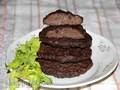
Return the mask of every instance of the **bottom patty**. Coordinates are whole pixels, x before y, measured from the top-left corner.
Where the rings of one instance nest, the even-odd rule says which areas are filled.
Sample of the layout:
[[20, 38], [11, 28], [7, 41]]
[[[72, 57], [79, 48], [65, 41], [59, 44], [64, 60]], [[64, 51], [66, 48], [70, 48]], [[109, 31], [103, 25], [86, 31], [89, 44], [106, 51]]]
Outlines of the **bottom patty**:
[[47, 60], [39, 59], [35, 59], [40, 63], [42, 71], [46, 74], [54, 76], [60, 78], [69, 78], [73, 77], [78, 76], [81, 74], [83, 74], [91, 68], [93, 64], [91, 59], [86, 60], [78, 63], [68, 63], [62, 64], [58, 62], [54, 62]]
[[92, 51], [90, 48], [91, 47], [83, 48], [84, 49], [78, 48], [68, 48], [70, 49], [66, 48], [67, 49], [63, 48], [51, 47], [51, 46], [41, 43], [38, 53], [37, 52], [38, 58], [42, 59], [46, 59], [52, 61], [56, 61], [62, 63], [73, 62], [77, 62], [82, 61], [86, 59], [89, 59], [91, 57]]

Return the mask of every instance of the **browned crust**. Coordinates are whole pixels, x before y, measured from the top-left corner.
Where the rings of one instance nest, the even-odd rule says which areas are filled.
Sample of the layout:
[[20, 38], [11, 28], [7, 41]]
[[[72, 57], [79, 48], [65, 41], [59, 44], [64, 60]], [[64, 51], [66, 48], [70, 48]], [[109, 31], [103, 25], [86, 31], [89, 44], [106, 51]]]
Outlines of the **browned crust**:
[[85, 59], [89, 59], [91, 57], [92, 51], [90, 48], [83, 48], [85, 49], [77, 48], [62, 48], [52, 47], [48, 45], [41, 43], [40, 47], [37, 54], [38, 56], [38, 58], [42, 59], [46, 59], [52, 61], [56, 61], [62, 63], [75, 62], [84, 61]]
[[[81, 25], [62, 25], [58, 26], [48, 26], [44, 28], [43, 29], [39, 34], [40, 41], [41, 41], [46, 44], [56, 47], [66, 48], [77, 47], [83, 48], [88, 47], [90, 47], [92, 43], [92, 37], [85, 31]], [[52, 37], [50, 38], [46, 37], [46, 33], [49, 31], [54, 30], [56, 30], [56, 28], [72, 28], [77, 30], [86, 38], [75, 39], [69, 38], [63, 37], [65, 38], [56, 38]]]
[[[69, 24], [70, 25], [74, 25], [78, 24], [78, 25], [82, 23], [83, 21], [83, 17], [78, 15], [75, 15], [69, 11], [64, 11], [59, 9], [55, 11], [50, 13], [45, 17], [43, 19], [43, 24], [51, 25], [64, 25]], [[64, 23], [60, 23], [59, 21], [56, 21], [56, 24], [54, 21], [54, 24], [52, 20], [50, 21], [48, 21], [49, 16], [56, 15], [54, 14], [59, 14], [60, 15], [61, 14], [68, 15], [73, 18], [75, 19], [73, 20], [79, 19], [79, 22], [75, 23], [71, 22], [67, 23], [64, 21]], [[66, 20], [68, 20], [72, 19], [70, 18], [68, 19]], [[61, 17], [56, 17], [59, 18]], [[76, 17], [78, 18], [75, 18]], [[59, 23], [60, 24], [58, 24], [58, 23]]]
[[54, 76], [60, 78], [68, 78], [78, 76], [85, 73], [86, 72], [91, 68], [93, 64], [91, 59], [86, 60], [82, 62], [75, 63], [71, 63], [63, 64], [56, 62], [52, 62], [48, 60], [38, 59], [36, 60], [40, 63], [42, 71], [46, 74]]

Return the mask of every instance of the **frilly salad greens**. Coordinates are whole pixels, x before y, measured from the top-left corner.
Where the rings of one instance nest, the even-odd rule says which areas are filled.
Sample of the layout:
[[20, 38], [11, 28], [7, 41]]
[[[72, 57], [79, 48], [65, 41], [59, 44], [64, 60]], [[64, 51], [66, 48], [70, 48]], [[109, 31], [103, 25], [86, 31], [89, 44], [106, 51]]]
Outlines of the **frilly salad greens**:
[[12, 62], [7, 65], [6, 65], [10, 79], [10, 85], [9, 89], [11, 90], [15, 90], [18, 86], [19, 88], [19, 80], [22, 79], [28, 80], [31, 86], [32, 86], [32, 90], [38, 90], [38, 89], [40, 85], [41, 84], [45, 83], [48, 84], [52, 83], [52, 80], [45, 75], [42, 71], [40, 66], [38, 62], [35, 61], [36, 57], [36, 53], [38, 50], [40, 43], [38, 38], [36, 37], [34, 37], [28, 41], [25, 42], [27, 43], [19, 45], [16, 49], [16, 55], [14, 59], [13, 58]]

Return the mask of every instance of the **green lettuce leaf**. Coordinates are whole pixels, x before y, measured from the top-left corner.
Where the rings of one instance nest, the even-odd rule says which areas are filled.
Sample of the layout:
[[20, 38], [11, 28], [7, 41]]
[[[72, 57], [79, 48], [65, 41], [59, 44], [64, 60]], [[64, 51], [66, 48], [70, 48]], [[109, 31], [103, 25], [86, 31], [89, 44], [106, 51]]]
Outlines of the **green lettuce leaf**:
[[40, 84], [44, 83], [48, 84], [52, 83], [52, 80], [43, 73], [40, 66], [38, 62], [35, 61], [35, 60], [37, 56], [36, 57], [36, 52], [37, 52], [40, 46], [40, 42], [38, 38], [36, 37], [34, 37], [32, 38], [24, 44], [19, 45], [17, 49], [16, 47], [16, 55], [14, 59], [15, 60], [11, 60], [13, 61], [7, 65], [7, 69], [11, 72], [9, 72], [10, 80], [10, 90], [15, 90], [19, 85], [19, 78], [28, 80], [31, 85], [33, 89], [33, 90], [37, 90], [39, 88]]

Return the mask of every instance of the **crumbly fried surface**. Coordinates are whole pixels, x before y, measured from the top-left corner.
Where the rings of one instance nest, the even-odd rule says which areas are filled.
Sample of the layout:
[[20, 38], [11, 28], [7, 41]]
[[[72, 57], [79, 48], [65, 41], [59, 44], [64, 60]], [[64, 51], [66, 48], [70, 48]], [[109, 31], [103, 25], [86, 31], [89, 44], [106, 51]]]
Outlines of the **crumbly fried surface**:
[[89, 59], [91, 56], [92, 52], [90, 48], [89, 47], [87, 48], [82, 48], [84, 49], [78, 48], [64, 48], [52, 47], [48, 45], [41, 43], [41, 47], [39, 49], [37, 54], [38, 56], [38, 58], [43, 59], [47, 59], [51, 61], [56, 61], [62, 63], [75, 62], [84, 61], [85, 59]]
[[83, 21], [83, 17], [79, 16], [80, 15], [75, 15], [68, 11], [58, 10], [56, 10], [56, 11], [49, 14], [43, 19], [43, 23], [49, 25], [68, 25], [66, 24], [73, 25], [77, 25], [82, 23]]
[[68, 63], [62, 64], [58, 62], [55, 62], [43, 59], [38, 59], [36, 60], [40, 63], [42, 71], [46, 74], [54, 76], [60, 78], [69, 78], [73, 77], [78, 76], [85, 73], [86, 72], [91, 68], [93, 64], [91, 59], [85, 60], [81, 62], [75, 63]]
[[81, 25], [62, 25], [58, 26], [50, 26], [43, 28], [43, 30], [39, 33], [39, 37], [42, 42], [46, 44], [48, 44], [55, 47], [69, 48], [74, 47], [79, 47], [81, 48], [90, 47], [92, 43], [92, 39], [90, 35], [85, 31]]

